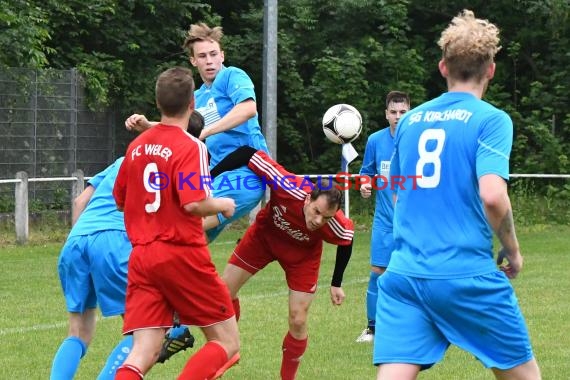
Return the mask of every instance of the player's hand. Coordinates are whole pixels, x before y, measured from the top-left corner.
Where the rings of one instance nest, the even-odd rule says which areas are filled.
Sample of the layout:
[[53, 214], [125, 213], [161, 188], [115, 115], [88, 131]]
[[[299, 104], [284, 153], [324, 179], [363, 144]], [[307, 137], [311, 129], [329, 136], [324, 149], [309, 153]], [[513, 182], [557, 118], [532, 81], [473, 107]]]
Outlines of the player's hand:
[[206, 129], [202, 129], [201, 133], [200, 134], [199, 139], [202, 141], [204, 141], [208, 135]]
[[504, 272], [509, 279], [515, 279], [522, 269], [523, 265], [523, 258], [519, 251], [509, 253], [505, 248], [501, 248], [498, 254], [497, 259], [497, 264], [499, 265], [499, 269]]
[[333, 305], [338, 306], [342, 304], [345, 298], [345, 294], [342, 288], [340, 287], [330, 286], [330, 291], [331, 301]]
[[144, 115], [138, 114], [133, 114], [126, 119], [125, 124], [126, 130], [131, 131], [142, 132], [152, 127], [152, 125], [147, 119]]
[[362, 184], [360, 187], [360, 192], [362, 197], [364, 198], [368, 198], [371, 196], [372, 192], [372, 185], [370, 184]]
[[236, 205], [235, 206], [235, 201], [231, 198], [218, 198], [221, 203], [221, 212], [223, 216], [227, 218], [231, 218], [234, 214]]

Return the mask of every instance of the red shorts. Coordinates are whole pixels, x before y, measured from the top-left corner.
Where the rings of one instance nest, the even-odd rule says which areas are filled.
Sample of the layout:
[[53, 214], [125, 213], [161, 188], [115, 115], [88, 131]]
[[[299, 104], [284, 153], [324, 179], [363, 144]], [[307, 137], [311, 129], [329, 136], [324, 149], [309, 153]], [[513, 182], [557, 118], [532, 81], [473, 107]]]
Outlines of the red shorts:
[[207, 246], [199, 247], [175, 245], [158, 241], [147, 245], [134, 247], [129, 260], [125, 318], [123, 328], [123, 334], [145, 328], [171, 327], [173, 323], [173, 313], [177, 311], [181, 324], [203, 327], [225, 321], [235, 315], [227, 287], [218, 274], [210, 256]]
[[282, 240], [272, 239], [271, 234], [261, 230], [257, 224], [253, 224], [246, 232], [231, 256], [228, 262], [243, 269], [252, 274], [256, 273], [270, 263], [277, 260], [285, 272], [286, 278], [289, 289], [300, 292], [311, 293], [316, 293], [322, 251], [322, 243], [312, 247], [305, 247], [288, 240]]

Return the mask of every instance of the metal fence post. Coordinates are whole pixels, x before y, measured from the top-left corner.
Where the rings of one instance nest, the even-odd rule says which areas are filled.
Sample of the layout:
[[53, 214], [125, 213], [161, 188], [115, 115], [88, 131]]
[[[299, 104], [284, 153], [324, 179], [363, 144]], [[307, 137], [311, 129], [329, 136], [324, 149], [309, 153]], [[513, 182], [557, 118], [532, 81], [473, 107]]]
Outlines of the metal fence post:
[[70, 87], [69, 110], [70, 120], [69, 118], [70, 126], [70, 136], [68, 148], [71, 154], [68, 163], [69, 167], [69, 171], [75, 171], [77, 168], [78, 153], [77, 155], [78, 139], [78, 109], [79, 105], [78, 96], [79, 91], [78, 90], [79, 83], [77, 69], [73, 67], [70, 71]]
[[17, 244], [26, 244], [29, 237], [29, 219], [28, 196], [28, 175], [25, 171], [16, 172], [16, 179], [19, 179], [15, 186], [15, 224], [16, 240]]

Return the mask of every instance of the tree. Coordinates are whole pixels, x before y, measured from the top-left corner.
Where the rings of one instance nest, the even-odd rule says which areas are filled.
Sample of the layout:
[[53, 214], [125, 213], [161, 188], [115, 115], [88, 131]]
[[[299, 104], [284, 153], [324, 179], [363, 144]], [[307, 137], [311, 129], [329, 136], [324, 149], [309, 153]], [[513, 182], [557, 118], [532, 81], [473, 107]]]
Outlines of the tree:
[[[354, 144], [361, 153], [368, 134], [386, 125], [384, 117], [384, 99], [387, 92], [396, 89], [410, 92], [413, 105], [444, 92], [446, 85], [436, 68], [441, 53], [436, 43], [440, 33], [457, 13], [465, 8], [472, 9], [478, 17], [488, 18], [500, 27], [503, 47], [497, 57], [498, 69], [485, 99], [510, 113], [515, 123], [515, 140], [511, 165], [517, 171], [568, 172], [570, 143], [570, 56], [567, 52], [570, 44], [570, 3], [566, 0], [463, 0], [455, 1], [433, 0], [428, 3], [420, 0], [290, 0], [279, 2], [278, 51], [278, 159], [296, 172], [338, 171], [340, 149], [326, 140], [321, 130], [321, 117], [330, 106], [337, 103], [348, 103], [358, 108], [364, 117], [364, 133]], [[117, 107], [120, 124], [128, 114], [137, 111], [155, 117], [153, 80], [160, 71], [173, 65], [188, 65], [186, 54], [180, 47], [190, 23], [201, 21], [225, 27], [226, 64], [238, 66], [248, 71], [256, 86], [258, 101], [261, 101], [263, 48], [263, 3], [255, 0], [211, 1], [97, 0], [0, 0], [0, 65], [22, 67], [78, 68], [86, 82], [92, 107], [103, 105]]]
[[47, 16], [43, 9], [33, 6], [34, 1], [18, 0], [0, 0], [0, 66], [11, 67], [40, 68], [48, 65], [47, 55], [54, 52], [47, 44], [50, 39]]

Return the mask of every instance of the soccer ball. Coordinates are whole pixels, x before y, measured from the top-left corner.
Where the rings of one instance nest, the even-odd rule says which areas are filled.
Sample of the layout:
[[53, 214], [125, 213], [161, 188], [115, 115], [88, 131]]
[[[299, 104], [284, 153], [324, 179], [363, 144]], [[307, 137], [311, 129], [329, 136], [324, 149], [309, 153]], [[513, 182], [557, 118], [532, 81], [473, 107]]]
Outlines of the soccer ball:
[[323, 131], [327, 138], [334, 143], [339, 144], [344, 144], [352, 142], [358, 137], [362, 130], [362, 118], [358, 110], [353, 106], [346, 104], [338, 104], [329, 108], [325, 113], [322, 120]]

